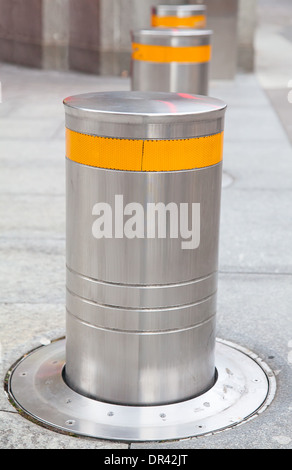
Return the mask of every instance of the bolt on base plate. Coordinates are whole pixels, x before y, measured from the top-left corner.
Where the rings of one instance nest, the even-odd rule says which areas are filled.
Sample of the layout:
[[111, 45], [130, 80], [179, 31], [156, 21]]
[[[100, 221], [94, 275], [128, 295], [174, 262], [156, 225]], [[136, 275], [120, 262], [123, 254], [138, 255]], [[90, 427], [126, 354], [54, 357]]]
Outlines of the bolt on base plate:
[[217, 381], [209, 391], [195, 398], [174, 404], [150, 406], [132, 406], [118, 405], [97, 401], [78, 394], [66, 385], [62, 373], [65, 363], [65, 339], [58, 339], [50, 344], [36, 349], [22, 358], [8, 372], [6, 378], [6, 390], [10, 400], [23, 416], [52, 430], [78, 436], [84, 436], [116, 441], [136, 442], [173, 440], [190, 438], [218, 432], [236, 426], [253, 418], [266, 409], [274, 397], [276, 389], [275, 376], [268, 366], [254, 353], [233, 343], [217, 339], [216, 344], [216, 359]]

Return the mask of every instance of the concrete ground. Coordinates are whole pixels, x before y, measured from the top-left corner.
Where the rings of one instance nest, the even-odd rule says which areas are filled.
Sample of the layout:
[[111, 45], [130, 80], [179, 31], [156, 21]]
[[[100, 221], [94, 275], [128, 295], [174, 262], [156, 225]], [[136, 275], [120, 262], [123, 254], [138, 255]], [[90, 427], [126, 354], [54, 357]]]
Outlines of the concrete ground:
[[[0, 448], [5, 449], [139, 449], [292, 449], [291, 415], [292, 314], [292, 151], [291, 147], [292, 107], [288, 99], [288, 81], [292, 80], [291, 62], [292, 44], [286, 9], [282, 23], [275, 25], [272, 14], [268, 15], [267, 3], [273, 9], [273, 2], [261, 0], [258, 7], [262, 13], [256, 40], [257, 54], [257, 74], [239, 74], [233, 82], [212, 82], [210, 94], [227, 101], [220, 245], [220, 261], [217, 336], [247, 348], [262, 358], [276, 374], [277, 390], [274, 400], [262, 414], [240, 426], [209, 436], [167, 443], [119, 443], [88, 438], [77, 438], [48, 430], [24, 418], [10, 405], [2, 387], [0, 391]], [[64, 119], [62, 99], [68, 95], [90, 91], [130, 89], [128, 78], [98, 77], [74, 73], [47, 72], [0, 64], [3, 100], [0, 109], [0, 207], [0, 273], [1, 381], [13, 363], [30, 350], [65, 334], [65, 242]], [[271, 62], [269, 42], [278, 40], [277, 73]], [[277, 6], [289, 8], [289, 1], [282, 0]], [[275, 97], [281, 95], [281, 102]]]

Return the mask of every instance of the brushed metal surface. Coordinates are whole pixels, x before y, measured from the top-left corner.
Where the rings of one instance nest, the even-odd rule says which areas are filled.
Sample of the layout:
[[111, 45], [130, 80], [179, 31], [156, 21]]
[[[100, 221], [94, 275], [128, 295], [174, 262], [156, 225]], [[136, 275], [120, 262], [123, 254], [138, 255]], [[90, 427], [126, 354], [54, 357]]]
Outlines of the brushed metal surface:
[[156, 27], [152, 28], [135, 30], [131, 31], [131, 38], [133, 43], [149, 45], [153, 45], [177, 47], [193, 47], [207, 45], [211, 44], [212, 30], [206, 29], [201, 29], [185, 28], [181, 29], [177, 28], [160, 28]]
[[132, 308], [155, 308], [171, 306], [181, 306], [195, 303], [215, 293], [217, 288], [217, 271], [205, 277], [194, 280], [179, 283], [146, 285], [148, 284], [131, 284], [117, 283], [102, 281], [85, 276], [74, 271], [67, 266], [67, 285], [68, 291], [84, 299], [107, 306], [125, 307]]
[[[146, 406], [178, 402], [201, 394], [214, 385], [215, 375], [214, 351], [215, 343], [216, 303], [222, 163], [199, 169], [161, 172], [121, 171], [83, 165], [66, 159], [66, 253], [67, 271], [66, 364], [64, 377], [68, 385], [80, 394], [93, 399], [117, 404]], [[91, 134], [122, 138], [165, 138], [171, 140], [208, 135], [223, 130], [225, 105], [221, 100], [200, 96], [181, 96], [177, 94], [129, 92], [79, 95], [65, 99], [66, 125], [79, 132], [89, 129]], [[199, 219], [188, 223], [195, 223], [200, 237], [193, 249], [182, 249], [185, 239], [181, 231], [174, 237], [170, 236], [170, 218], [165, 218], [165, 236], [148, 236], [147, 228], [142, 236], [126, 237], [122, 229], [128, 218], [123, 207], [135, 202], [146, 213], [148, 204], [162, 204], [164, 209], [170, 202], [179, 207], [188, 205], [188, 216], [192, 215], [191, 206], [199, 207]], [[93, 227], [96, 217], [93, 209], [97, 203], [105, 203], [110, 209], [108, 215], [115, 234], [102, 238], [93, 236]], [[116, 197], [122, 197], [121, 215], [116, 216]], [[122, 227], [116, 235], [115, 227], [122, 219]]]
[[[109, 170], [82, 165], [66, 159], [67, 185], [66, 228], [67, 266], [75, 272], [93, 279], [120, 284], [142, 285], [171, 284], [193, 281], [211, 274], [217, 271], [218, 253], [218, 237], [220, 217], [221, 184], [222, 164], [196, 170], [172, 172], [138, 172]], [[114, 207], [116, 194], [123, 194], [124, 205], [134, 202], [144, 205], [150, 203], [200, 203], [200, 226], [201, 230], [200, 245], [197, 250], [181, 250], [182, 238], [105, 238], [97, 240], [92, 236], [92, 225], [95, 218], [92, 214], [92, 208], [96, 202], [104, 202]]]
[[131, 90], [136, 91], [172, 92], [189, 93], [203, 95], [208, 95], [209, 89], [209, 63], [179, 63], [175, 62], [167, 63], [158, 63], [156, 62], [132, 60], [131, 67]]
[[[66, 380], [73, 389], [86, 396], [104, 401], [131, 405], [175, 402], [201, 394], [213, 385], [215, 376], [214, 355], [219, 223], [222, 164], [198, 170], [173, 172], [131, 172], [108, 170], [86, 166], [67, 160], [67, 313]], [[201, 234], [199, 248], [192, 250], [181, 250], [181, 238], [110, 238], [94, 239], [91, 228], [93, 223], [92, 208], [97, 201], [103, 201], [114, 207], [116, 194], [123, 194], [124, 204], [134, 201], [143, 205], [147, 202], [199, 203], [201, 211]]]
[[151, 12], [155, 15], [159, 17], [170, 16], [187, 17], [205, 14], [207, 9], [205, 5], [157, 5], [152, 7]]
[[110, 329], [134, 332], [157, 332], [169, 331], [197, 326], [213, 317], [216, 312], [216, 295], [212, 294], [208, 297], [197, 302], [176, 307], [170, 306], [157, 308], [144, 308], [138, 307], [134, 308], [128, 307], [118, 307], [95, 302], [78, 296], [67, 289], [67, 312], [76, 318], [76, 320], [102, 329]]
[[152, 406], [128, 406], [111, 404], [91, 399], [77, 393], [66, 384], [63, 378], [65, 363], [65, 340], [61, 339], [29, 353], [9, 370], [7, 376], [7, 392], [10, 400], [23, 417], [53, 430], [74, 435], [129, 442], [157, 441], [174, 440], [206, 435], [234, 428], [256, 418], [264, 412], [271, 403], [276, 393], [276, 380], [273, 372], [263, 360], [254, 353], [238, 345], [217, 338], [215, 351], [217, 376], [214, 386], [205, 393], [192, 399], [173, 404]]
[[[67, 313], [66, 327], [67, 332], [65, 381], [71, 388], [84, 396], [111, 403], [129, 405], [151, 405], [172, 403], [191, 398], [204, 392], [213, 386], [215, 379], [214, 352], [215, 334], [215, 320], [214, 316], [195, 326], [183, 329], [147, 331], [132, 331], [100, 328], [84, 322]], [[143, 326], [143, 316], [141, 322]]]
[[[210, 61], [202, 63], [187, 62], [183, 63], [173, 62], [152, 62], [148, 60], [131, 60], [131, 87], [132, 91], [151, 91], [189, 93], [203, 95], [208, 95], [209, 87], [209, 67]], [[131, 33], [132, 43], [173, 47], [183, 47], [211, 45], [212, 30], [168, 28], [154, 28], [134, 31]]]

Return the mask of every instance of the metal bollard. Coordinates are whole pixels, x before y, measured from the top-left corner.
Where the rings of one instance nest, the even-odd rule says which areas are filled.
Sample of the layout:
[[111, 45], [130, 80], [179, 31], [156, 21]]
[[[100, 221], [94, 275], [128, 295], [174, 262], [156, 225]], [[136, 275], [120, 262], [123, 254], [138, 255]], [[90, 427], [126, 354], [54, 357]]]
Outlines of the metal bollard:
[[166, 27], [171, 28], [176, 27], [199, 28], [206, 28], [206, 6], [202, 5], [160, 5], [152, 7], [151, 13], [151, 27]]
[[22, 416], [49, 429], [71, 435], [130, 442], [162, 441], [207, 435], [248, 422], [267, 408], [276, 394], [276, 382], [273, 372], [262, 358], [246, 348], [215, 337], [218, 245], [223, 136], [225, 105], [222, 101], [202, 96], [181, 93], [145, 92], [108, 92], [73, 96], [65, 99], [66, 124], [67, 228], [67, 265], [66, 336], [51, 341], [24, 354], [6, 373], [4, 387], [10, 402]]
[[131, 87], [132, 91], [152, 91], [179, 92], [204, 95], [208, 95], [209, 69], [209, 65], [211, 58], [211, 38], [212, 32], [208, 30], [187, 29], [150, 28], [131, 32], [132, 40]]
[[129, 92], [107, 92], [74, 96], [64, 100], [66, 113], [67, 199], [67, 321], [65, 382], [78, 393], [96, 400], [125, 405], [153, 405], [179, 402], [201, 394], [213, 386], [215, 379], [214, 359], [218, 245], [223, 135], [225, 104], [219, 100], [182, 94]]

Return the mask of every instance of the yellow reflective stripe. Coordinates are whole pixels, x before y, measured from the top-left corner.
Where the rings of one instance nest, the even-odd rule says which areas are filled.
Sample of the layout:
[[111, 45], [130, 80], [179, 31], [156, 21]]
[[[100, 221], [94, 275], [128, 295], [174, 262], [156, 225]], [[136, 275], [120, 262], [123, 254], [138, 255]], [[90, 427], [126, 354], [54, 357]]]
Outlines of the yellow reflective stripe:
[[209, 136], [190, 139], [178, 140], [159, 140], [161, 141], [148, 140], [144, 142], [143, 171], [171, 171], [192, 169], [197, 168], [201, 168], [217, 164], [222, 160], [223, 150], [223, 131], [222, 133]]
[[168, 140], [141, 140], [119, 139], [87, 135], [66, 129], [66, 157], [71, 160], [84, 165], [102, 168], [130, 171], [175, 171], [207, 167], [218, 163], [222, 160], [223, 150], [223, 132], [209, 136], [188, 139]]
[[188, 27], [192, 28], [205, 27], [206, 25], [206, 15], [201, 15], [185, 17], [169, 16], [161, 17], [156, 15], [152, 15], [151, 22], [152, 27]]
[[149, 45], [134, 43], [132, 43], [132, 60], [166, 63], [175, 62], [189, 62], [200, 63], [209, 62], [211, 58], [211, 46], [209, 45], [186, 47], [158, 46], [160, 45]]
[[116, 139], [88, 135], [79, 133], [66, 129], [66, 157], [78, 163], [91, 166], [103, 168], [126, 170], [139, 171], [141, 170], [141, 157], [143, 146], [143, 140], [138, 140]]

